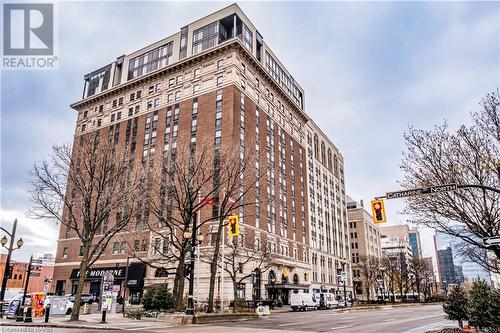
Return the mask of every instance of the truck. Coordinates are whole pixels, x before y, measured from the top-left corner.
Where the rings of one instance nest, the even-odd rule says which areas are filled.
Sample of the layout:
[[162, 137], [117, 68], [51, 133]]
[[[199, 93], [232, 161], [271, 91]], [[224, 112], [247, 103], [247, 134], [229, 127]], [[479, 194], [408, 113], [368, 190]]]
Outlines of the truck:
[[301, 311], [315, 310], [319, 307], [319, 303], [316, 294], [304, 293], [292, 293], [291, 296], [290, 300], [291, 308], [293, 311]]
[[323, 292], [321, 294], [320, 292], [319, 303], [319, 307], [322, 309], [327, 309], [336, 308], [339, 306], [339, 302], [336, 299], [334, 293]]

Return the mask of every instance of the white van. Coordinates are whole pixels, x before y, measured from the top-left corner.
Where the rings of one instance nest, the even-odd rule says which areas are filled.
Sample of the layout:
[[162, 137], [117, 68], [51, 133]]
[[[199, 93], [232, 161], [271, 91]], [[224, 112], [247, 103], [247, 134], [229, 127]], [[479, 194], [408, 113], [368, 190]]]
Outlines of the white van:
[[335, 295], [332, 293], [323, 292], [325, 293], [320, 293], [319, 300], [319, 307], [322, 309], [327, 309], [336, 308], [339, 306], [339, 302], [335, 299]]
[[290, 302], [292, 310], [295, 311], [301, 310], [306, 311], [312, 309], [312, 310], [316, 310], [319, 306], [318, 302], [317, 297], [315, 294], [305, 293], [292, 293], [291, 295]]

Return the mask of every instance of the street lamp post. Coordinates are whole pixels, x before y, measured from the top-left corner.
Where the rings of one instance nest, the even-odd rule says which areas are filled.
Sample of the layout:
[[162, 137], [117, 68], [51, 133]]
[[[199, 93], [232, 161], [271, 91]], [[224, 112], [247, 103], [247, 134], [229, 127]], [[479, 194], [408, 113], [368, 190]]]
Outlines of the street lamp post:
[[346, 288], [346, 284], [347, 276], [345, 269], [345, 263], [342, 263], [343, 278], [343, 285], [344, 299], [344, 303], [346, 309], [347, 307]]
[[[203, 234], [199, 234], [196, 238], [197, 240], [196, 257], [197, 263], [198, 268], [200, 264], [200, 248], [202, 243], [204, 239], [204, 235]], [[200, 277], [200, 273], [197, 274], [196, 292], [197, 302], [200, 295], [199, 290], [200, 283], [199, 281]]]
[[1, 231], [2, 229], [10, 238], [9, 248], [5, 246], [8, 241], [7, 237], [5, 235], [0, 241], [1, 245], [8, 250], [2, 282], [0, 294], [0, 318], [3, 318], [3, 306], [5, 294], [7, 283], [11, 273], [10, 270], [10, 265], [11, 255], [14, 250], [21, 248], [24, 243], [22, 238], [18, 239], [16, 243], [17, 247], [13, 249], [18, 220], [15, 218], [11, 233], [5, 229], [0, 227]]
[[196, 212], [192, 218], [192, 228], [191, 233], [186, 232], [184, 235], [186, 239], [191, 238], [190, 261], [189, 289], [188, 294], [187, 306], [186, 311], [186, 315], [194, 315], [195, 310], [194, 309], [194, 301], [193, 297], [194, 291], [194, 273], [195, 265], [194, 254], [194, 250], [196, 246], [197, 239], [196, 235], [197, 227], [197, 214]]

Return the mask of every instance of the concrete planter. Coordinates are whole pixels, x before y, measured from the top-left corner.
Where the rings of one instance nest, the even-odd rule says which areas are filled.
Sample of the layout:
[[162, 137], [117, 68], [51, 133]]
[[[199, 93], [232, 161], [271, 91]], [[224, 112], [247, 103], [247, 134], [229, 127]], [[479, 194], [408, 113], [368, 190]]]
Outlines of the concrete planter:
[[205, 314], [195, 315], [193, 319], [193, 324], [202, 324], [222, 322], [232, 321], [236, 321], [254, 319], [259, 319], [258, 315], [255, 313], [226, 313], [224, 314]]

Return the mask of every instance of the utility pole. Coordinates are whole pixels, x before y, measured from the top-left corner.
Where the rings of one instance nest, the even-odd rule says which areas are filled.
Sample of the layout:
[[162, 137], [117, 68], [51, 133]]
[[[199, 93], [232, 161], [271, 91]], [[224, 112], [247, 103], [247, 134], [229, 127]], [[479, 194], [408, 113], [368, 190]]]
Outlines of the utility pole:
[[11, 255], [14, 250], [21, 248], [24, 242], [21, 237], [16, 243], [17, 247], [16, 249], [13, 248], [17, 226], [18, 220], [15, 218], [11, 232], [9, 232], [0, 226], [1, 231], [2, 229], [10, 238], [10, 243], [8, 249], [6, 246], [8, 239], [4, 236], [1, 240], [1, 245], [8, 250], [2, 282], [0, 294], [0, 318], [3, 318], [3, 306], [5, 294], [6, 289], [8, 280], [11, 277], [10, 266]]
[[27, 275], [24, 288], [23, 297], [21, 301], [21, 304], [19, 308], [19, 314], [16, 319], [16, 321], [23, 321], [23, 314], [27, 292], [29, 284], [30, 277], [32, 268], [32, 265], [33, 255], [31, 255], [27, 271]]

